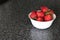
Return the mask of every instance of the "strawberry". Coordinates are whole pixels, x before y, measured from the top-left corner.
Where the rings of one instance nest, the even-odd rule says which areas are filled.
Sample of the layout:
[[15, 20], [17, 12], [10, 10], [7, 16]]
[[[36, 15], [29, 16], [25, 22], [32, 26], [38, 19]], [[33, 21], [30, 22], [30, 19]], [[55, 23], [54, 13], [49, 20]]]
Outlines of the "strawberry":
[[43, 12], [47, 12], [48, 10], [49, 9], [45, 6], [42, 6], [41, 9]]
[[49, 15], [44, 16], [44, 20], [47, 21], [48, 21], [52, 20], [52, 15], [48, 14]]
[[36, 12], [34, 11], [32, 11], [30, 17], [34, 19], [36, 18]]
[[54, 12], [54, 11], [49, 9], [45, 14], [46, 15], [55, 13]]
[[38, 19], [37, 17], [37, 21], [43, 21], [43, 18], [39, 17]]
[[44, 13], [40, 11], [36, 11], [38, 12], [36, 13], [38, 17], [44, 17]]
[[52, 10], [50, 10], [49, 13], [52, 14], [55, 12]]

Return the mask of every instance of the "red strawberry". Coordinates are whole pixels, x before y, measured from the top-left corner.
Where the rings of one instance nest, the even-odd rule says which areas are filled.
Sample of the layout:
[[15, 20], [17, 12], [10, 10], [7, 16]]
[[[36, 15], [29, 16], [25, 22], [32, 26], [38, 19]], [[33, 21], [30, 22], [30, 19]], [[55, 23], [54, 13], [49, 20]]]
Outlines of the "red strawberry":
[[52, 14], [55, 12], [52, 10], [48, 10], [45, 14], [45, 15]]
[[52, 15], [49, 15], [49, 14], [45, 16], [44, 19], [45, 21], [49, 21], [52, 20]]
[[52, 10], [51, 9], [49, 13], [52, 14], [55, 12]]
[[43, 21], [43, 18], [39, 17], [38, 19], [37, 17], [37, 21]]
[[35, 17], [36, 19], [36, 12], [34, 11], [32, 11], [30, 17], [34, 19]]
[[37, 11], [37, 16], [40, 17], [44, 17], [44, 13], [39, 11]]
[[48, 10], [49, 9], [45, 6], [42, 6], [41, 9], [43, 12], [47, 12]]

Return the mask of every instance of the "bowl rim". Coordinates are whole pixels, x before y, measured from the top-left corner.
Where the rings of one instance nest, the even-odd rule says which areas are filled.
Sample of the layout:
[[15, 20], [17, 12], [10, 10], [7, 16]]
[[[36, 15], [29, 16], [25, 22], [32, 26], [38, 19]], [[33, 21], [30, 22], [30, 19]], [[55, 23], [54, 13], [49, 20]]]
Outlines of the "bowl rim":
[[35, 20], [30, 17], [31, 13], [31, 11], [28, 15], [29, 19], [32, 20], [36, 21], [37, 22], [48, 22], [52, 21], [56, 19], [56, 14], [53, 14], [53, 19], [49, 21], [37, 21]]

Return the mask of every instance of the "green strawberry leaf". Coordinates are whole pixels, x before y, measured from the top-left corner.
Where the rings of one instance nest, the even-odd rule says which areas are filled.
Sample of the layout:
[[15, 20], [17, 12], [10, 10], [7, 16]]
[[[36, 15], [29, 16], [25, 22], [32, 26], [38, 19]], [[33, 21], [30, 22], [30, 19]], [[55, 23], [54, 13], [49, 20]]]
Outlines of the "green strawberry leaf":
[[50, 12], [46, 12], [45, 15], [48, 15], [49, 13]]

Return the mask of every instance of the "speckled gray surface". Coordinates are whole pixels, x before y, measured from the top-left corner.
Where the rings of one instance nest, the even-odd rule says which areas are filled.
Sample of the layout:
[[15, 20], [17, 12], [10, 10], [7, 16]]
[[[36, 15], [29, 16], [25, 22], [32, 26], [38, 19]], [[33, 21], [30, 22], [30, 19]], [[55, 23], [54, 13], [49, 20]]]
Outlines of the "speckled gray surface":
[[[37, 0], [39, 1], [35, 0], [28, 0], [30, 1], [26, 0], [22, 1], [24, 0], [10, 0], [5, 3], [1, 5], [0, 6], [0, 40], [60, 40], [60, 13], [59, 15], [60, 11], [59, 7], [60, 9], [58, 2], [60, 2], [55, 0], [54, 2], [54, 0], [50, 1], [45, 1], [39, 0], [41, 1]], [[34, 28], [31, 23], [28, 17], [29, 16], [27, 16], [30, 11], [38, 9], [41, 5], [45, 5], [49, 7], [54, 10], [55, 10], [55, 12], [57, 16], [56, 20], [54, 22], [50, 28], [43, 30]], [[47, 4], [43, 4], [43, 2], [45, 3]], [[47, 2], [49, 2], [49, 6], [48, 3]], [[33, 2], [34, 2], [34, 3], [33, 4]], [[58, 3], [55, 3], [56, 2]], [[58, 4], [58, 5], [57, 6], [57, 4]]]

